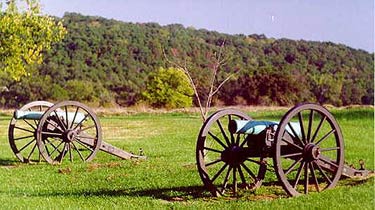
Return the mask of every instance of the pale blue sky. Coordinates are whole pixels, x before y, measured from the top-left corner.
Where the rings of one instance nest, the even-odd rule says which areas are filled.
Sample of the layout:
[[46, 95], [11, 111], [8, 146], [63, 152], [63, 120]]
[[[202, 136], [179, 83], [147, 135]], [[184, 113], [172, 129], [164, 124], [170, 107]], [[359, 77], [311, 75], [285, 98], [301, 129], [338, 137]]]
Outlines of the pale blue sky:
[[311, 40], [318, 41], [330, 41], [344, 44], [357, 49], [363, 49], [369, 52], [374, 52], [374, 0], [204, 0], [88, 0], [41, 0], [44, 13], [62, 17], [65, 11], [76, 12], [86, 15], [92, 15], [121, 20], [127, 22], [156, 22], [163, 25], [178, 23], [199, 29], [203, 28], [231, 34], [264, 34], [268, 37]]

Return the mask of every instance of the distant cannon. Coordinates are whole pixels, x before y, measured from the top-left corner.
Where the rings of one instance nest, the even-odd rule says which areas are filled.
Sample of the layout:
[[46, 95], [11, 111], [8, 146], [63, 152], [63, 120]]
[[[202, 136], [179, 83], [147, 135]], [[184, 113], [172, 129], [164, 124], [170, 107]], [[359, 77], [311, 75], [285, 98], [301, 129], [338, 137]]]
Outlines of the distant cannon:
[[[341, 176], [348, 177], [365, 177], [369, 175], [370, 171], [364, 169], [362, 160], [360, 171], [344, 164], [344, 146], [343, 137], [339, 126], [331, 113], [322, 106], [308, 103], [298, 105], [290, 109], [283, 117], [280, 122], [266, 121], [256, 121], [246, 114], [234, 109], [226, 109], [218, 111], [210, 116], [203, 124], [198, 137], [196, 149], [196, 160], [199, 174], [206, 188], [215, 196], [227, 194], [236, 195], [239, 190], [255, 189], [261, 186], [267, 170], [274, 170], [284, 190], [291, 196], [296, 196], [313, 192], [319, 192], [334, 187], [337, 183]], [[272, 158], [273, 166], [269, 165], [267, 158]]]
[[19, 109], [15, 110], [9, 126], [8, 137], [11, 148], [13, 152], [20, 161], [27, 163], [32, 162], [41, 161], [41, 157], [49, 163], [54, 164], [61, 163], [65, 157], [71, 161], [91, 161], [95, 156], [99, 149], [108, 153], [124, 159], [137, 158], [145, 158], [145, 156], [138, 156], [122, 150], [102, 141], [102, 129], [98, 118], [94, 112], [87, 106], [81, 103], [74, 101], [65, 101], [55, 104], [44, 101], [35, 101], [25, 105]]

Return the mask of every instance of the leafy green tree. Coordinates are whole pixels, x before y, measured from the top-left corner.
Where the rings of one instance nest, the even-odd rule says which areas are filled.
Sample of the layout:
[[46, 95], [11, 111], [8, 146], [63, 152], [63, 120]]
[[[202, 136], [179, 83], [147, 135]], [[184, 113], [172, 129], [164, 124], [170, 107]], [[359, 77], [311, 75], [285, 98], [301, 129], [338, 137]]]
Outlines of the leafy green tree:
[[[0, 71], [6, 72], [9, 76], [15, 80], [19, 80], [23, 76], [28, 75], [30, 70], [26, 68], [33, 64], [40, 64], [42, 61], [42, 51], [50, 49], [52, 43], [62, 40], [63, 37], [66, 32], [61, 22], [55, 22], [53, 18], [41, 14], [39, 1], [33, 0], [18, 1], [18, 4], [16, 0], [7, 0], [4, 9], [1, 1], [0, 3]], [[23, 2], [25, 5], [25, 9], [19, 9], [17, 5], [22, 4]]]
[[192, 100], [193, 90], [190, 85], [188, 80], [184, 73], [177, 69], [173, 68], [163, 69], [165, 68], [159, 68], [159, 70], [152, 74], [150, 76], [146, 84], [146, 90], [142, 94], [146, 102], [155, 107], [177, 108], [188, 107], [192, 105]]

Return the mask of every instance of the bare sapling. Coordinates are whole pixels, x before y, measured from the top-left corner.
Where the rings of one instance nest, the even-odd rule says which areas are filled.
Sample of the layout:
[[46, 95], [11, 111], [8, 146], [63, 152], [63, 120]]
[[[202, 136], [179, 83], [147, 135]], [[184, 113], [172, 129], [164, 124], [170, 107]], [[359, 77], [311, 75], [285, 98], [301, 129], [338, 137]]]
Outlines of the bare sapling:
[[203, 89], [209, 90], [206, 95], [198, 90], [198, 86], [197, 85], [199, 82], [197, 78], [194, 74], [192, 65], [189, 65], [189, 62], [186, 57], [180, 59], [177, 49], [171, 49], [172, 56], [171, 60], [164, 52], [167, 62], [171, 64], [186, 75], [193, 90], [199, 107], [201, 116], [203, 121], [206, 120], [212, 104], [213, 98], [219, 91], [227, 81], [228, 81], [234, 76], [235, 72], [227, 74], [224, 79], [220, 80], [219, 75], [222, 66], [226, 65], [230, 58], [224, 56], [225, 41], [224, 40], [217, 51], [207, 56], [208, 62], [208, 76], [207, 81], [209, 81], [208, 86]]

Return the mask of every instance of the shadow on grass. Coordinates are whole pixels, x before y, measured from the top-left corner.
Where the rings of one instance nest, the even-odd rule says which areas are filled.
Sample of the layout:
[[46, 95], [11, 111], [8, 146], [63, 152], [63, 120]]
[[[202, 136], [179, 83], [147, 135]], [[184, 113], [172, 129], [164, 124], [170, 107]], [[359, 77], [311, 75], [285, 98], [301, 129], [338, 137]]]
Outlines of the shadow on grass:
[[15, 166], [19, 164], [20, 162], [20, 161], [13, 159], [0, 159], [0, 166], [6, 166], [4, 167], [11, 166]]
[[261, 200], [271, 200], [286, 197], [288, 196], [282, 191], [281, 186], [269, 186], [261, 188], [259, 191], [241, 191], [238, 195], [228, 194], [224, 195], [226, 196], [216, 197], [212, 196], [210, 192], [208, 192], [204, 186], [189, 186], [187, 187], [173, 187], [169, 188], [147, 189], [141, 190], [133, 188], [121, 189], [115, 189], [89, 190], [82, 192], [61, 192], [43, 193], [39, 193], [34, 196], [41, 197], [61, 196], [88, 197], [121, 197], [125, 196], [134, 197], [147, 197], [155, 199], [159, 199], [168, 202], [180, 202], [189, 201], [197, 199], [210, 200], [235, 200], [239, 199], [244, 200], [250, 200], [254, 201]]
[[365, 184], [369, 182], [374, 182], [375, 180], [374, 178], [375, 176], [373, 173], [368, 176], [370, 177], [364, 178], [345, 178], [340, 180], [339, 185], [342, 186], [347, 186], [351, 187], [352, 186], [356, 186]]
[[[174, 187], [170, 188], [148, 189], [142, 190], [130, 189], [118, 191], [113, 191], [95, 192], [94, 196], [95, 195], [103, 196], [103, 194], [109, 196], [121, 196], [144, 197], [148, 197], [165, 200], [170, 201], [180, 201], [188, 199], [194, 199], [199, 198], [210, 197], [210, 195], [203, 186], [191, 186], [187, 187]], [[88, 193], [91, 194], [93, 193]]]
[[[120, 197], [124, 196], [137, 197], [150, 197], [150, 198], [163, 200], [169, 202], [182, 202], [195, 199], [214, 200], [218, 199], [223, 200], [234, 200], [238, 199], [252, 201], [267, 200], [271, 200], [288, 197], [286, 193], [283, 190], [280, 184], [277, 181], [264, 183], [256, 192], [252, 191], [241, 192], [238, 196], [226, 196], [219, 198], [214, 197], [202, 186], [174, 187], [168, 188], [146, 189], [141, 190], [134, 188], [114, 189], [90, 190], [78, 192], [62, 192], [42, 193], [38, 193], [36, 196], [48, 197], [53, 196], [74, 196], [81, 197], [79, 196], [88, 197]], [[339, 187], [348, 186], [358, 186], [363, 185], [369, 182], [374, 182], [373, 176], [371, 178], [358, 180], [359, 179], [345, 179], [339, 182]]]
[[96, 190], [89, 190], [82, 192], [61, 192], [45, 193], [41, 193], [35, 196], [47, 196], [45, 197], [54, 196], [82, 196], [86, 197], [91, 196], [96, 196], [100, 197], [104, 196], [115, 197], [127, 196], [136, 197], [148, 197], [170, 201], [181, 201], [178, 199], [188, 200], [186, 199], [208, 198], [212, 196], [207, 192], [203, 186], [190, 186], [188, 187], [175, 187], [169, 188], [147, 189], [141, 190], [133, 188], [121, 189], [105, 189], [94, 191]]

